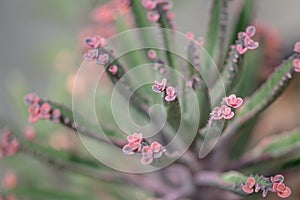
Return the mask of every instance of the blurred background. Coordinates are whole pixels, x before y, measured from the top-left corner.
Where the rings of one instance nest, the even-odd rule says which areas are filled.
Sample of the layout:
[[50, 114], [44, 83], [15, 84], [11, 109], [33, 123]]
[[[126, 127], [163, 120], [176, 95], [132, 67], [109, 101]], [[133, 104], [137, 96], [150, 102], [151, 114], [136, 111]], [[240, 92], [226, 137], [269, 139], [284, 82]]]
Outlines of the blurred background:
[[[71, 80], [82, 61], [82, 40], [84, 35], [92, 30], [93, 22], [91, 18], [92, 11], [105, 0], [87, 0], [83, 1], [61, 0], [42, 1], [38, 0], [0, 0], [0, 113], [0, 125], [6, 124], [11, 125], [15, 123], [26, 126], [27, 107], [23, 103], [23, 96], [27, 93], [34, 91], [41, 96], [50, 97], [71, 106]], [[278, 60], [284, 58], [292, 52], [293, 44], [300, 39], [300, 14], [299, 10], [300, 0], [257, 0], [254, 20], [266, 38], [270, 52], [276, 52], [270, 56], [271, 63], [267, 63], [269, 68], [263, 69], [258, 73], [259, 81], [263, 82]], [[279, 133], [300, 125], [298, 114], [300, 110], [297, 105], [300, 99], [299, 76], [285, 94], [261, 116], [258, 124], [253, 131], [255, 136], [252, 140], [252, 144], [256, 143], [265, 135]], [[190, 0], [186, 1], [174, 0], [175, 23], [177, 30], [184, 33], [192, 31], [198, 36], [205, 36], [209, 20], [210, 6], [211, 1], [203, 0]], [[49, 185], [55, 184], [62, 185], [69, 181], [59, 177], [59, 170], [55, 171], [58, 177], [52, 177], [50, 172], [44, 170], [40, 163], [31, 158], [17, 157], [4, 162], [0, 160], [0, 180], [13, 164], [20, 163], [23, 164], [14, 168], [20, 175], [26, 172], [27, 176], [19, 177], [22, 181], [34, 184], [42, 179], [47, 181], [42, 184]], [[66, 138], [59, 136], [59, 130], [42, 122], [36, 128], [42, 130], [46, 127], [51, 128], [57, 137], [52, 137], [53, 145], [57, 145], [57, 141], [65, 140], [65, 146], [58, 145], [57, 149], [64, 148], [71, 148], [78, 143], [76, 138]], [[76, 177], [75, 184], [69, 190], [76, 190], [82, 181], [85, 181], [83, 177]], [[240, 0], [233, 0], [231, 13], [238, 9]], [[294, 177], [286, 184], [300, 184], [300, 178]], [[37, 170], [30, 170], [33, 165]], [[38, 135], [42, 141], [44, 136]], [[295, 191], [296, 195], [299, 191]]]

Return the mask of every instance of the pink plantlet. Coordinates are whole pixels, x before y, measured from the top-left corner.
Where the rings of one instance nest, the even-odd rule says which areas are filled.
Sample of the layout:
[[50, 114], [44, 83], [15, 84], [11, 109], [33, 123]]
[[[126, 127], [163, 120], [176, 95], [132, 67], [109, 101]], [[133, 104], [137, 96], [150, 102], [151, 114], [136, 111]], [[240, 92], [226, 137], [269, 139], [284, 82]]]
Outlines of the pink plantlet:
[[40, 108], [39, 114], [39, 118], [42, 119], [50, 119], [51, 115], [50, 113], [51, 109], [51, 105], [48, 103], [44, 103]]
[[227, 105], [228, 106], [234, 108], [239, 108], [243, 103], [243, 99], [239, 97], [235, 97], [237, 96], [234, 94], [230, 95], [229, 97], [225, 97], [225, 101]]
[[293, 60], [293, 65], [295, 73], [296, 72], [300, 72], [300, 59], [297, 58]]
[[156, 60], [157, 58], [157, 54], [155, 50], [152, 49], [148, 51], [148, 58], [152, 60]]
[[147, 19], [151, 22], [157, 22], [159, 20], [160, 16], [158, 13], [152, 11], [148, 11], [147, 14]]
[[39, 103], [40, 99], [40, 98], [36, 93], [32, 93], [27, 95], [24, 97], [24, 103], [28, 105], [36, 104]]
[[108, 5], [102, 5], [104, 6], [100, 6], [94, 10], [92, 14], [92, 18], [96, 21], [107, 23], [109, 23], [113, 22], [115, 18], [115, 14], [112, 8], [112, 6]]
[[163, 148], [161, 144], [155, 141], [155, 142], [152, 143], [150, 147], [151, 147], [151, 150], [153, 153], [154, 158], [158, 158], [162, 156], [163, 154]]
[[239, 32], [238, 35], [238, 39], [242, 39], [246, 36], [248, 35], [244, 32]]
[[156, 80], [155, 79], [155, 84], [152, 86], [152, 90], [157, 93], [160, 93], [164, 91], [166, 87], [167, 80], [165, 79], [164, 79], [160, 82]]
[[284, 179], [284, 176], [280, 174], [277, 175], [273, 176], [275, 177], [271, 177], [271, 182], [274, 183], [283, 183]]
[[167, 16], [170, 21], [171, 19], [171, 21], [175, 19], [175, 13], [173, 12], [168, 12]]
[[156, 8], [157, 4], [157, 0], [141, 0], [142, 5], [145, 9], [150, 10], [152, 10]]
[[240, 44], [239, 43], [236, 47], [237, 52], [241, 55], [243, 55], [247, 52], [248, 48], [246, 47], [244, 47]]
[[204, 46], [205, 42], [206, 41], [202, 38], [199, 38], [197, 41], [197, 45], [201, 47]]
[[176, 91], [174, 87], [170, 86], [166, 88], [166, 93], [165, 100], [169, 102], [174, 101], [176, 98]]
[[300, 41], [296, 43], [295, 42], [294, 48], [294, 52], [299, 53], [300, 53]]
[[141, 163], [144, 165], [148, 165], [152, 163], [154, 159], [152, 158], [154, 157], [145, 157], [143, 156], [141, 160]]
[[85, 39], [85, 43], [87, 47], [91, 48], [95, 48], [104, 47], [106, 44], [106, 39], [98, 36], [91, 36], [93, 37], [88, 37]]
[[273, 192], [276, 192], [278, 196], [282, 198], [286, 198], [290, 196], [291, 194], [291, 189], [288, 187], [284, 185], [286, 184], [282, 183], [274, 183], [273, 186]]
[[141, 162], [143, 165], [147, 165], [152, 163], [154, 158], [153, 155], [153, 153], [150, 146], [144, 146], [142, 149], [142, 157]]
[[24, 136], [27, 141], [33, 141], [35, 138], [35, 129], [34, 128], [30, 126], [31, 127], [26, 127], [24, 132]]
[[190, 40], [194, 40], [194, 33], [193, 32], [189, 32], [187, 33], [186, 34], [187, 38]]
[[108, 70], [114, 77], [118, 72], [118, 67], [115, 65], [111, 65], [112, 66], [109, 66]]
[[259, 44], [259, 43], [251, 39], [250, 37], [246, 36], [244, 40], [244, 43], [247, 48], [251, 50], [253, 50], [257, 48], [258, 48]]
[[141, 151], [142, 146], [141, 143], [137, 142], [129, 142], [129, 143], [123, 146], [122, 150], [125, 154], [130, 155], [131, 155], [137, 152]]
[[128, 142], [132, 142], [141, 143], [143, 141], [143, 137], [141, 133], [135, 133], [131, 135], [129, 135], [127, 136], [127, 140]]
[[12, 156], [16, 154], [19, 150], [20, 148], [20, 144], [16, 139], [12, 139], [7, 149], [7, 156]]
[[60, 121], [61, 115], [61, 111], [58, 109], [54, 109], [52, 112], [50, 120], [51, 120], [51, 122], [55, 123], [59, 123]]
[[231, 108], [224, 105], [219, 109], [221, 109], [221, 113], [222, 113], [224, 119], [232, 119], [234, 116], [234, 112], [232, 112]]
[[246, 32], [246, 36], [247, 34], [249, 37], [253, 37], [256, 31], [256, 28], [253, 26], [248, 26], [246, 29], [245, 34]]
[[29, 117], [28, 119], [29, 123], [33, 123], [32, 124], [37, 122], [38, 121], [40, 117], [39, 112], [40, 114], [40, 105], [38, 104], [34, 104], [30, 106], [29, 109]]
[[88, 61], [92, 61], [96, 59], [98, 55], [98, 49], [90, 49], [92, 50], [87, 50], [89, 51], [84, 54], [84, 59]]
[[212, 119], [217, 120], [219, 120], [223, 118], [223, 117], [220, 107], [215, 107], [211, 113], [210, 115]]
[[253, 186], [254, 188], [255, 184], [255, 179], [253, 177], [249, 177], [246, 182], [246, 184], [242, 186], [242, 189], [245, 193], [250, 194], [254, 192]]
[[109, 54], [105, 53], [100, 53], [102, 54], [99, 54], [96, 60], [96, 63], [100, 65], [102, 65], [106, 64], [109, 60]]

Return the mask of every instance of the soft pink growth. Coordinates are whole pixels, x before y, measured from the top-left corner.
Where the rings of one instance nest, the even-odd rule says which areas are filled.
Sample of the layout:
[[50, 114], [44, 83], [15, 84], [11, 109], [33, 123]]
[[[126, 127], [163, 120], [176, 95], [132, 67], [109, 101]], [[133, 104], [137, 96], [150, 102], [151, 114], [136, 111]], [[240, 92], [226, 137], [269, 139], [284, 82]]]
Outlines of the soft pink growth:
[[248, 26], [246, 29], [245, 33], [250, 37], [254, 36], [255, 32], [256, 32], [256, 28], [253, 26]]
[[100, 65], [102, 65], [106, 64], [109, 60], [109, 54], [105, 53], [100, 53], [102, 54], [99, 54], [96, 60], [96, 63]]
[[145, 9], [150, 10], [152, 10], [156, 8], [157, 4], [157, 0], [141, 0], [142, 5]]
[[18, 178], [16, 174], [14, 173], [16, 172], [11, 171], [7, 171], [9, 172], [6, 172], [4, 177], [2, 181], [3, 186], [7, 189], [13, 189], [17, 187], [18, 183]]
[[193, 32], [189, 32], [185, 34], [187, 35], [185, 36], [187, 36], [189, 40], [193, 40], [194, 38], [194, 33]]
[[294, 50], [296, 53], [300, 53], [300, 41], [296, 43], [295, 42], [294, 49]]
[[255, 184], [255, 179], [253, 177], [249, 177], [246, 182], [246, 184], [242, 186], [242, 189], [245, 193], [250, 194], [254, 192], [253, 186], [254, 188]]
[[234, 108], [238, 108], [242, 105], [243, 101], [243, 99], [239, 97], [235, 97], [237, 96], [234, 94], [230, 95], [229, 97], [225, 97], [225, 101], [227, 105], [228, 106]]
[[290, 196], [291, 193], [291, 189], [288, 187], [284, 185], [286, 184], [282, 183], [274, 183], [273, 186], [273, 192], [277, 192], [277, 195], [282, 198], [286, 198]]
[[105, 4], [107, 5], [103, 5], [95, 9], [92, 14], [92, 18], [96, 21], [107, 23], [109, 23], [113, 22], [115, 18], [115, 14], [114, 10], [110, 4]]
[[272, 184], [273, 183], [283, 183], [284, 179], [284, 176], [280, 174], [277, 175], [273, 176], [275, 177], [271, 177]]
[[248, 49], [247, 47], [244, 47], [240, 44], [239, 43], [236, 47], [236, 49], [240, 55], [242, 55], [246, 53]]
[[258, 48], [259, 44], [259, 43], [253, 40], [249, 37], [247, 37], [249, 36], [245, 37], [244, 42], [245, 45], [248, 49], [253, 50], [257, 48]]
[[89, 51], [84, 54], [84, 59], [88, 61], [92, 61], [96, 59], [98, 55], [98, 49], [90, 49], [92, 50], [87, 50]]
[[152, 158], [154, 157], [145, 157], [143, 156], [141, 160], [141, 163], [144, 165], [148, 165], [152, 163], [154, 159]]
[[29, 117], [28, 119], [29, 123], [33, 123], [32, 124], [37, 122], [39, 120], [40, 116], [39, 113], [40, 115], [40, 105], [38, 104], [34, 104], [30, 106], [29, 109]]
[[147, 19], [151, 22], [157, 22], [159, 20], [160, 16], [158, 13], [150, 11], [148, 11], [147, 15]]
[[205, 42], [206, 41], [202, 38], [200, 38], [197, 40], [197, 44], [200, 46], [204, 46]]
[[25, 127], [24, 135], [25, 139], [29, 141], [33, 141], [35, 138], [35, 129], [32, 127], [27, 127], [26, 129]]
[[232, 119], [234, 116], [234, 112], [232, 112], [231, 108], [224, 105], [222, 106], [221, 107], [221, 112], [225, 120], [226, 119]]
[[95, 48], [104, 47], [106, 44], [106, 39], [98, 36], [91, 36], [93, 37], [88, 37], [85, 39], [85, 43], [87, 47], [91, 48]]
[[109, 66], [108, 70], [114, 77], [118, 72], [118, 67], [115, 65], [111, 65], [112, 66]]
[[164, 79], [160, 82], [156, 80], [155, 79], [155, 84], [152, 86], [152, 90], [157, 93], [160, 93], [164, 91], [166, 87], [167, 80], [165, 79]]
[[169, 102], [174, 101], [176, 98], [176, 91], [174, 87], [170, 86], [166, 88], [166, 93], [165, 100]]
[[163, 148], [161, 144], [155, 141], [155, 143], [154, 141], [151, 145], [151, 150], [153, 153], [154, 158], [158, 158], [162, 156], [163, 154]]
[[157, 58], [157, 54], [155, 50], [152, 49], [148, 51], [148, 55], [149, 59], [154, 60], [158, 59]]
[[175, 16], [175, 13], [173, 12], [168, 12], [167, 16], [169, 20], [172, 20], [170, 21], [174, 20]]
[[297, 58], [293, 60], [293, 65], [295, 73], [296, 72], [300, 72], [300, 59]]

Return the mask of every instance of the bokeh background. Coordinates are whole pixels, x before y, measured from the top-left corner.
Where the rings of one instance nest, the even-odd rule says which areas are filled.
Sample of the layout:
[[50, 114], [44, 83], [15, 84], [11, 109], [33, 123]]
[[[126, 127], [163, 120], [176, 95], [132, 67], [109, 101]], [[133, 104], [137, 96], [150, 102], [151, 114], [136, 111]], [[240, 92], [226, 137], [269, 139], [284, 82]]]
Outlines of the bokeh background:
[[[66, 104], [71, 104], [71, 98], [61, 94], [70, 92], [70, 79], [83, 60], [81, 44], [82, 35], [92, 24], [91, 13], [95, 7], [105, 1], [95, 0], [76, 1], [70, 0], [50, 0], [46, 1], [34, 0], [0, 0], [0, 106], [0, 125], [7, 124], [12, 125], [16, 123], [26, 126], [27, 122], [22, 120], [27, 108], [22, 103], [23, 99], [19, 97], [28, 92], [34, 91], [43, 96], [50, 97]], [[300, 14], [299, 10], [300, 0], [256, 0], [256, 10], [254, 14], [255, 23], [259, 24], [274, 33], [270, 38], [275, 39], [270, 41], [270, 48], [278, 52], [278, 58], [284, 58], [291, 53], [293, 44], [300, 39]], [[298, 114], [300, 110], [298, 105], [300, 101], [299, 77], [291, 85], [282, 97], [263, 114], [254, 130], [255, 136], [252, 140], [252, 144], [256, 143], [264, 136], [270, 134], [276, 134], [300, 125]], [[192, 30], [197, 36], [205, 36], [209, 19], [210, 5], [211, 1], [203, 0], [174, 0], [174, 6], [173, 10], [176, 14], [175, 23], [178, 31], [185, 33]], [[27, 175], [19, 178], [33, 184], [41, 182], [41, 178], [46, 181], [45, 185], [57, 184], [62, 185], [69, 181], [59, 177], [59, 173], [64, 173], [56, 169], [57, 177], [52, 177], [50, 172], [43, 170], [44, 166], [30, 158], [18, 157], [18, 162], [13, 159], [6, 161], [0, 161], [0, 179], [9, 168], [17, 163], [22, 163], [21, 167], [16, 165], [15, 170], [22, 174], [26, 171]], [[66, 140], [68, 149], [79, 142], [74, 138], [66, 138], [58, 136], [51, 139], [53, 143], [57, 145], [56, 141]], [[296, 176], [291, 172], [290, 178], [286, 184], [299, 185], [300, 177]], [[69, 190], [77, 191], [83, 178], [76, 177], [75, 184]], [[238, 7], [240, 0], [231, 0], [237, 4], [231, 8], [231, 12], [235, 12]], [[290, 199], [295, 199], [299, 191], [294, 190], [294, 196]], [[53, 89], [58, 87], [62, 89], [53, 94]], [[44, 123], [39, 125], [40, 129], [48, 126]], [[261, 80], [265, 76], [262, 71]], [[39, 134], [40, 140], [44, 137]], [[55, 148], [66, 148], [59, 146]]]

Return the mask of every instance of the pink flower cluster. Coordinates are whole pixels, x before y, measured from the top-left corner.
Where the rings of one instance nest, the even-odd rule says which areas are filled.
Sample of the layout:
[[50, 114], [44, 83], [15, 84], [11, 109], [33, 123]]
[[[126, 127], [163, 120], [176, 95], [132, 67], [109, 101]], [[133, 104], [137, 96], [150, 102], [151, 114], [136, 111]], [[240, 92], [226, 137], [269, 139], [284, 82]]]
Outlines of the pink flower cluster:
[[243, 99], [239, 97], [235, 97], [237, 96], [234, 94], [224, 98], [222, 104], [224, 104], [220, 107], [215, 107], [210, 115], [211, 115], [212, 119], [216, 120], [227, 119], [232, 119], [234, 116], [234, 112], [231, 110], [234, 109], [239, 108], [242, 104], [243, 103]]
[[291, 194], [291, 189], [288, 187], [283, 183], [284, 179], [283, 175], [278, 174], [273, 177], [270, 178], [272, 186], [272, 189], [269, 189], [268, 186], [262, 185], [258, 183], [256, 183], [256, 181], [254, 177], [249, 177], [244, 185], [242, 185], [242, 189], [245, 193], [250, 194], [254, 192], [256, 192], [256, 194], [259, 190], [263, 190], [263, 197], [266, 197], [268, 191], [271, 191], [277, 193], [278, 196], [282, 198], [286, 198], [290, 196]]
[[12, 133], [8, 130], [4, 130], [2, 133], [0, 140], [0, 159], [7, 156], [11, 156], [15, 154], [19, 151], [20, 145], [20, 144], [16, 139], [12, 137]]
[[175, 100], [176, 98], [177, 97], [175, 88], [171, 86], [166, 87], [167, 80], [165, 79], [164, 79], [160, 82], [156, 80], [155, 80], [154, 84], [155, 83], [152, 87], [152, 90], [157, 93], [165, 92], [165, 97], [164, 97], [166, 101], [170, 102]]
[[259, 43], [253, 40], [252, 38], [254, 35], [256, 31], [255, 27], [253, 26], [248, 26], [245, 31], [246, 32], [240, 32], [238, 35], [238, 37], [239, 41], [236, 47], [236, 49], [240, 55], [246, 54], [245, 53], [249, 50], [253, 50], [259, 47]]
[[[148, 20], [151, 22], [157, 22], [160, 18], [159, 10], [162, 9], [163, 12], [168, 12], [173, 6], [173, 1], [171, 0], [141, 0], [141, 3], [143, 7], [147, 10], [148, 10], [147, 15]], [[167, 17], [170, 21], [174, 19], [174, 13], [167, 13]]]
[[[299, 58], [295, 58], [293, 61], [293, 65], [295, 73], [296, 72], [300, 72], [300, 60]], [[300, 53], [300, 42], [297, 42], [294, 47], [294, 52], [299, 53]]]
[[128, 144], [124, 145], [122, 149], [125, 154], [130, 155], [134, 154], [135, 153], [141, 153], [142, 155], [141, 163], [144, 165], [146, 165], [151, 164], [154, 160], [156, 158], [162, 157], [164, 150], [161, 144], [157, 142], [154, 142], [149, 145], [143, 138], [142, 134], [140, 133], [135, 133], [132, 135], [127, 136], [127, 138]]
[[90, 48], [84, 55], [85, 60], [90, 61], [97, 61], [95, 62], [101, 65], [106, 64], [109, 60], [109, 54], [104, 51], [100, 51], [100, 48], [104, 48], [106, 46], [107, 42], [105, 38], [98, 36], [94, 36], [90, 37], [87, 37], [85, 40], [85, 45], [89, 48]]
[[34, 93], [33, 93], [25, 96], [25, 100], [24, 100], [27, 105], [29, 105], [29, 112], [30, 114], [28, 119], [29, 123], [35, 123], [40, 119], [44, 119], [52, 121], [53, 123], [57, 123], [60, 122], [61, 114], [60, 110], [58, 109], [52, 109], [50, 104], [47, 102], [42, 101], [40, 97], [39, 97]]
[[273, 184], [272, 190], [273, 188], [273, 192], [276, 192], [278, 196], [282, 198], [286, 198], [290, 196], [291, 192], [291, 189], [288, 187], [283, 183], [284, 179], [284, 176], [280, 174], [273, 176], [272, 178], [271, 176], [271, 180]]

